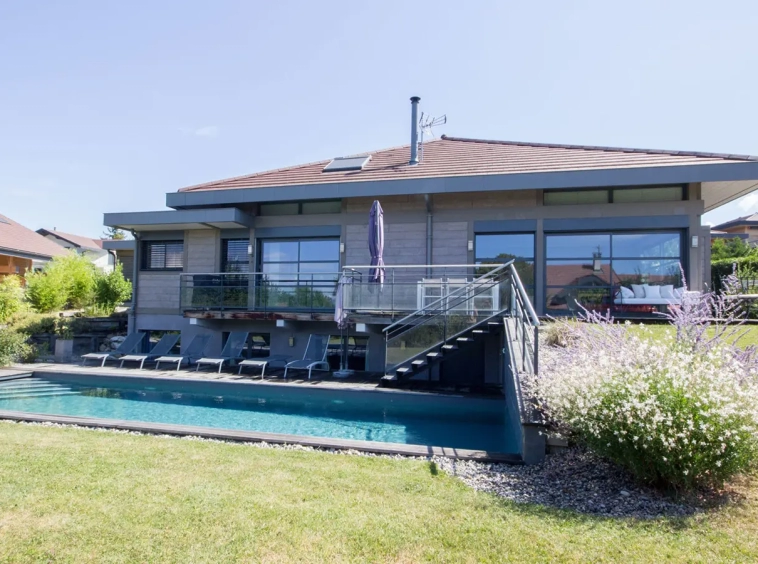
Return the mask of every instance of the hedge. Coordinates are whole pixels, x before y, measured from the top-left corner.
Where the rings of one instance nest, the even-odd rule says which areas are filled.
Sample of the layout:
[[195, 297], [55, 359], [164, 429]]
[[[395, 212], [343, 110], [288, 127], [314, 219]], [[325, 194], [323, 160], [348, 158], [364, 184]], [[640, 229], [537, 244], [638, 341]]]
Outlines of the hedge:
[[731, 274], [734, 270], [736, 264], [738, 277], [742, 279], [758, 280], [758, 256], [746, 256], [740, 257], [716, 260], [711, 262], [712, 290], [719, 292], [722, 290], [722, 282], [723, 278]]

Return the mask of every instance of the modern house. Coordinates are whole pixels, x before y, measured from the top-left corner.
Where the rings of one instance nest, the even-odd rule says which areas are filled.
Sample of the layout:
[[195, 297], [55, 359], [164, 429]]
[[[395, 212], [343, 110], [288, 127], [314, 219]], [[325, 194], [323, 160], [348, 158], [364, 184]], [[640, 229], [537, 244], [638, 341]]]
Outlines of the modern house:
[[68, 250], [73, 251], [82, 256], [89, 259], [98, 269], [104, 272], [108, 272], [112, 271], [115, 263], [115, 255], [103, 248], [103, 241], [99, 239], [94, 239], [84, 236], [75, 235], [57, 231], [56, 229], [50, 230], [42, 228], [37, 230], [38, 234]]
[[0, 213], [0, 277], [13, 274], [22, 276], [28, 271], [40, 268], [54, 257], [67, 254], [64, 249], [40, 235], [5, 216]]
[[[418, 145], [417, 97], [412, 99], [411, 144], [186, 187], [165, 197], [169, 211], [107, 213], [104, 224], [131, 231], [136, 239], [133, 277], [136, 288], [130, 322], [133, 330], [181, 330], [183, 343], [197, 333], [209, 333], [218, 350], [227, 332], [242, 329], [265, 339], [269, 353], [301, 357], [309, 334], [340, 334], [333, 317], [340, 273], [345, 275], [339, 292], [356, 351], [366, 344], [365, 369], [380, 372], [400, 366], [401, 360], [424, 365], [416, 353], [430, 355], [451, 334], [466, 343], [447, 324], [450, 313], [475, 320], [462, 328], [475, 336], [514, 312], [514, 297], [499, 286], [505, 279], [495, 265], [512, 260], [538, 315], [574, 314], [579, 305], [618, 316], [647, 316], [679, 298], [683, 272], [691, 289], [702, 289], [709, 280], [710, 230], [700, 224], [702, 214], [751, 191], [758, 180], [758, 158], [738, 155], [485, 140], [446, 136]], [[498, 383], [497, 361], [503, 343], [484, 338], [475, 354], [450, 357], [449, 365], [475, 381]], [[367, 241], [369, 210], [375, 199], [384, 207], [384, 284], [373, 282]], [[444, 337], [407, 335], [406, 331], [420, 325], [430, 329], [429, 319], [446, 321]]]
[[[740, 217], [712, 227], [712, 232], [718, 232], [719, 236], [724, 238], [735, 237], [745, 239], [751, 243], [758, 241], [758, 214], [752, 214], [752, 215]], [[720, 235], [722, 233], [725, 235]]]

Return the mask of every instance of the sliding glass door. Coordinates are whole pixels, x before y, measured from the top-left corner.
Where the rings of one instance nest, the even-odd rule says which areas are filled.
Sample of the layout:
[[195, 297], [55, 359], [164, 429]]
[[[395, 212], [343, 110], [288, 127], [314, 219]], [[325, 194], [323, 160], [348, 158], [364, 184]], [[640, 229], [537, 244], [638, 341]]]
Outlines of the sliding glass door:
[[[682, 255], [682, 232], [678, 231], [656, 232], [558, 233], [545, 235], [546, 314], [579, 313], [580, 305], [588, 310], [604, 312], [610, 309], [617, 313], [649, 313], [666, 301], [656, 296], [664, 286], [680, 287], [682, 283], [681, 271]], [[629, 293], [640, 295], [639, 286], [653, 286], [652, 290], [647, 290], [650, 296], [624, 300], [621, 296]]]

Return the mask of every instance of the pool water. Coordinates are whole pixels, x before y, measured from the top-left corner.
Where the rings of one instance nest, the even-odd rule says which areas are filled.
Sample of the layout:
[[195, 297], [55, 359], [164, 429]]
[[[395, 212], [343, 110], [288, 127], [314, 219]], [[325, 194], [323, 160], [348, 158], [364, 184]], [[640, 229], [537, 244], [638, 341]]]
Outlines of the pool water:
[[106, 379], [93, 383], [33, 377], [0, 382], [0, 409], [35, 413], [129, 420], [334, 438], [450, 447], [506, 453], [516, 452], [514, 433], [508, 427], [504, 401], [460, 398], [440, 398], [376, 392], [352, 392], [325, 390], [303, 391], [281, 386], [236, 386], [247, 388], [242, 396], [230, 386], [212, 388], [211, 393], [199, 393], [193, 388], [188, 393], [187, 386], [169, 382], [161, 385], [111, 387]]

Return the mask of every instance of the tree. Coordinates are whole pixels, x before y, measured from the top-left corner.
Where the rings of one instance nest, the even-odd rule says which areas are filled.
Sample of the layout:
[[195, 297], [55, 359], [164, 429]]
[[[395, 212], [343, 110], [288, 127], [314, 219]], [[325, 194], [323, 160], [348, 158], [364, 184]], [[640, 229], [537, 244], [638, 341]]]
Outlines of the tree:
[[749, 256], [754, 256], [758, 255], [758, 249], [747, 243], [742, 239], [735, 237], [736, 238], [726, 239], [719, 238], [712, 241], [711, 250], [711, 261]]
[[24, 308], [24, 291], [20, 277], [14, 275], [10, 275], [0, 278], [0, 323], [5, 323], [15, 314]]
[[111, 313], [120, 305], [130, 298], [132, 294], [132, 284], [124, 278], [122, 265], [119, 262], [111, 273], [97, 273], [95, 283], [95, 304]]
[[107, 227], [103, 233], [103, 237], [107, 239], [116, 240], [124, 240], [126, 236], [124, 231], [116, 227]]
[[94, 296], [96, 271], [94, 265], [86, 258], [75, 253], [70, 253], [64, 256], [56, 257], [46, 265], [41, 272], [30, 272], [26, 274], [27, 298], [36, 311], [43, 313], [60, 310], [66, 307], [77, 308], [82, 308], [92, 303]]

